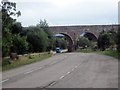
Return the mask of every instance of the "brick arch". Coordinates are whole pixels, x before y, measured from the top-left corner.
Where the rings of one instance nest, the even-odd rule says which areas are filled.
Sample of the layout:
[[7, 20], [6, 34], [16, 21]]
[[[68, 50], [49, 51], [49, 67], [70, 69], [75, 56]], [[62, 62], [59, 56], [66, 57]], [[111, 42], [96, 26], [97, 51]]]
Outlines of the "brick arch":
[[92, 32], [91, 32], [86, 31], [81, 33], [85, 33], [84, 36], [85, 38], [86, 36], [89, 40], [93, 41], [97, 41], [98, 37]]
[[63, 32], [60, 32], [55, 34], [63, 34], [66, 38], [66, 39], [68, 42], [68, 46], [67, 49], [68, 47], [68, 52], [72, 52], [73, 51], [74, 41], [72, 37], [67, 33]]
[[88, 39], [93, 41], [97, 41], [97, 39], [98, 39], [96, 35], [90, 32], [85, 32], [85, 35], [83, 36], [88, 37]]
[[76, 36], [76, 40], [77, 42], [80, 36], [80, 34], [85, 33], [84, 37], [85, 37], [87, 36], [87, 39], [88, 38], [90, 37], [88, 36], [86, 35], [91, 34], [89, 35], [94, 36], [92, 37], [96, 39], [95, 40], [91, 40], [91, 41], [95, 41], [95, 43], [98, 39], [98, 38], [93, 32], [85, 31], [81, 31], [83, 32], [78, 32]]
[[118, 26], [120, 25], [77, 25], [79, 26], [75, 25], [77, 26], [52, 26], [50, 27], [50, 31], [54, 33], [52, 34], [62, 33], [66, 34], [70, 36], [72, 41], [73, 41], [73, 45], [71, 45], [71, 48], [73, 49], [70, 49], [74, 51], [76, 48], [77, 44], [77, 40], [80, 35], [80, 32], [89, 32], [93, 34], [98, 38], [100, 33], [100, 32], [104, 30], [105, 31], [113, 30], [117, 32], [118, 30]]

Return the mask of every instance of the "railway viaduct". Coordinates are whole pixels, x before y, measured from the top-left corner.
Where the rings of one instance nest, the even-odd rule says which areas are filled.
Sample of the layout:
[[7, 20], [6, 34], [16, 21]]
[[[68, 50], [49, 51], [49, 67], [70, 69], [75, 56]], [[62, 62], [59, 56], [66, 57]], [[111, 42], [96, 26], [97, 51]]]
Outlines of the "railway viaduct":
[[77, 26], [52, 26], [50, 27], [50, 31], [54, 33], [52, 34], [63, 34], [65, 36], [69, 43], [68, 46], [68, 51], [70, 52], [74, 51], [77, 44], [78, 36], [79, 38], [80, 34], [84, 33], [84, 36], [88, 38], [90, 40], [97, 41], [97, 40], [99, 36], [100, 32], [104, 30], [105, 31], [113, 30], [113, 31], [117, 32], [118, 28], [118, 25], [81, 25]]

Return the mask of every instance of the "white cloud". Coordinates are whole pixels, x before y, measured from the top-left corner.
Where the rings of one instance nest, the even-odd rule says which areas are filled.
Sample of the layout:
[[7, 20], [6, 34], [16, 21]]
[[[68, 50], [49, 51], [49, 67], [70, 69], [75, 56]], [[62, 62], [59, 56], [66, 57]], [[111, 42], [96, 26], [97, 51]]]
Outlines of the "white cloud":
[[18, 18], [18, 21], [21, 21], [24, 26], [33, 25], [37, 24], [39, 21], [39, 19], [46, 19], [50, 25], [61, 25], [78, 24], [102, 24], [117, 23], [118, 16], [117, 18], [118, 13], [117, 11], [118, 6], [118, 2], [119, 0], [84, 0], [14, 0], [15, 2], [17, 1], [17, 8], [21, 11], [22, 15], [22, 16]]

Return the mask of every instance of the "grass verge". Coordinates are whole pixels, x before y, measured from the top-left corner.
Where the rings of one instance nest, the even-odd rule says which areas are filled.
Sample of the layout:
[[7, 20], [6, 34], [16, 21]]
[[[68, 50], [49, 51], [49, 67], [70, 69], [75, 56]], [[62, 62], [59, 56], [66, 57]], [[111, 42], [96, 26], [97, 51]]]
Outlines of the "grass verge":
[[97, 54], [101, 54], [111, 56], [115, 58], [120, 59], [120, 52], [116, 51], [109, 50], [107, 51], [96, 51]]
[[86, 49], [77, 49], [76, 52], [89, 53], [94, 52], [92, 49], [88, 48]]
[[94, 53], [106, 55], [111, 56], [115, 58], [120, 59], [120, 52], [111, 50], [104, 51], [100, 51], [96, 50], [98, 51], [92, 51], [94, 50], [87, 48], [89, 49], [78, 49], [77, 52], [88, 53]]
[[19, 67], [25, 65], [29, 64], [40, 61], [44, 60], [52, 56], [52, 54], [46, 53], [42, 54], [34, 55], [28, 55], [22, 56], [18, 59], [20, 60], [15, 60], [13, 63], [9, 64], [8, 65], [8, 61], [5, 59], [2, 60], [2, 71], [10, 70], [11, 69]]

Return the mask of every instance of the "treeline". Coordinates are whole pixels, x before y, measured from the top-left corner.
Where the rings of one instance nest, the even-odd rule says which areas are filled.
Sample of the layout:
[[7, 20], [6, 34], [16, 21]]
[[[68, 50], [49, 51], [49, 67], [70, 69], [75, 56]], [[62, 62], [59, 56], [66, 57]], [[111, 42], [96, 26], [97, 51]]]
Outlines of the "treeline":
[[108, 31], [102, 31], [99, 36], [98, 39], [98, 43], [97, 44], [99, 49], [103, 51], [107, 49], [113, 50], [117, 50], [118, 46], [118, 33], [112, 30]]
[[2, 43], [2, 55], [3, 57], [7, 56], [11, 53], [23, 54], [28, 53], [41, 52], [53, 50], [58, 46], [60, 46], [62, 48], [66, 48], [66, 43], [62, 43], [67, 41], [64, 40], [64, 38], [55, 38], [51, 32], [49, 31], [49, 27], [47, 22], [45, 21], [47, 20], [40, 20], [40, 22], [36, 25], [35, 26], [23, 27], [22, 26], [20, 22], [16, 22], [16, 19], [12, 18], [12, 16], [17, 16], [18, 18], [21, 14], [21, 12], [16, 10], [16, 3], [3, 1], [1, 3], [2, 8], [1, 13], [2, 11], [2, 19], [3, 27], [2, 36], [3, 34]]
[[[103, 51], [106, 50], [116, 50], [120, 51], [119, 49], [120, 45], [119, 42], [120, 44], [119, 40], [120, 41], [119, 37], [120, 39], [120, 33], [118, 33], [113, 30], [113, 29], [109, 31], [104, 31], [103, 29], [102, 33], [101, 31], [97, 41], [95, 42], [91, 41], [87, 38], [83, 36], [80, 36], [77, 43], [78, 45], [79, 46], [85, 48], [89, 47], [89, 48]], [[117, 31], [119, 32], [119, 30]]]

